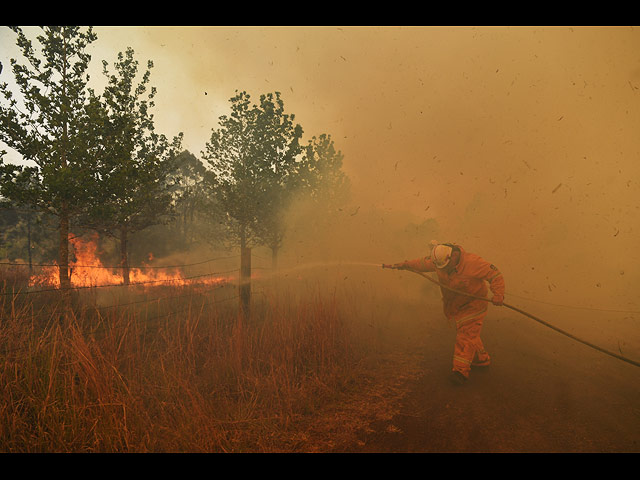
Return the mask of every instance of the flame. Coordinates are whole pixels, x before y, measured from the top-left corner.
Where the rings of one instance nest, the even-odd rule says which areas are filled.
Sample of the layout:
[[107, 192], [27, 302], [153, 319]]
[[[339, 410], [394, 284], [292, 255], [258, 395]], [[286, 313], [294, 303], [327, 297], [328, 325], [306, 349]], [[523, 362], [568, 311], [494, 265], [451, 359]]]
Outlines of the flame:
[[[72, 287], [91, 287], [123, 284], [122, 268], [111, 268], [103, 265], [98, 256], [98, 235], [94, 234], [87, 239], [69, 236], [69, 241], [76, 260], [69, 262], [71, 283]], [[218, 276], [210, 277], [206, 276], [192, 279], [185, 278], [180, 268], [156, 268], [149, 265], [147, 268], [129, 268], [129, 275], [130, 284], [141, 284], [149, 286], [165, 285], [182, 286], [196, 284], [214, 285], [229, 282], [231, 278]], [[30, 276], [29, 286], [59, 286], [59, 270], [57, 265], [44, 267], [39, 274]], [[150, 252], [147, 259], [151, 261], [155, 258]]]

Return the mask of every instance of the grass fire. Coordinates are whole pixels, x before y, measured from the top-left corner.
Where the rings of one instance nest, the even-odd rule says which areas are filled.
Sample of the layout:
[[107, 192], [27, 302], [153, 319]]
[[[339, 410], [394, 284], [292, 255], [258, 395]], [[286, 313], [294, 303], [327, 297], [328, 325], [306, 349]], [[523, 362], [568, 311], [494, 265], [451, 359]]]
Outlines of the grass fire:
[[402, 27], [10, 26], [0, 28], [0, 453], [637, 453], [640, 449], [639, 229], [640, 219], [640, 69], [638, 59], [639, 30], [633, 27]]
[[[101, 287], [114, 286], [124, 283], [122, 272], [122, 267], [105, 266], [97, 255], [98, 243], [98, 235], [94, 235], [86, 239], [82, 237], [71, 237], [69, 240], [75, 259], [68, 263], [70, 283], [72, 287]], [[215, 285], [231, 281], [233, 277], [229, 276], [201, 275], [191, 278], [185, 277], [179, 266], [169, 267], [153, 266], [153, 253], [148, 254], [149, 263], [141, 267], [128, 269], [129, 283], [133, 285], [164, 285], [183, 286], [194, 284]], [[60, 286], [58, 265], [42, 266], [39, 272], [29, 276], [29, 286]]]

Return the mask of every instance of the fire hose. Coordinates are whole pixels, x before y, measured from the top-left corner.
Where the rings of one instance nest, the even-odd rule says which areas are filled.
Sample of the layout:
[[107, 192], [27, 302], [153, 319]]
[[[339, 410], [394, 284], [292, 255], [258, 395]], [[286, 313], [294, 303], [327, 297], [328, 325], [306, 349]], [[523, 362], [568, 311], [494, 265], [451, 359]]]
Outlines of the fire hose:
[[[543, 320], [521, 309], [504, 302], [501, 305], [506, 307], [526, 316], [539, 323], [578, 342], [583, 344], [603, 353], [633, 365], [640, 367], [640, 362], [638, 362], [615, 353], [582, 339]], [[455, 293], [476, 299], [490, 302], [491, 300], [487, 298], [473, 295], [459, 290], [454, 289], [432, 278], [425, 273], [412, 270], [408, 270], [421, 276], [439, 286]], [[392, 268], [390, 266], [383, 264], [381, 268]]]

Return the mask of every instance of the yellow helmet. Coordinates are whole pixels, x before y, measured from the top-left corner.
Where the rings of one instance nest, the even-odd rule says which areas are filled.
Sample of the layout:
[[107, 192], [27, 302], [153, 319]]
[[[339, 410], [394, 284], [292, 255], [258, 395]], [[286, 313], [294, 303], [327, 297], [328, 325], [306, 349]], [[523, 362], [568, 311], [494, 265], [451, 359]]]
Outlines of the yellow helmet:
[[441, 269], [447, 266], [450, 262], [453, 250], [451, 246], [443, 244], [437, 244], [433, 246], [431, 253], [431, 258], [437, 268]]

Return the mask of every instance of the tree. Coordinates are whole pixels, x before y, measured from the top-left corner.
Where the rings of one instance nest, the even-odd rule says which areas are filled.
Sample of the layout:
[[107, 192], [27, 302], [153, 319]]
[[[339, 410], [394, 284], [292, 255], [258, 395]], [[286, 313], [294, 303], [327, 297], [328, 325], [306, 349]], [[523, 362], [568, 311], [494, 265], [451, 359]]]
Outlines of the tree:
[[182, 243], [187, 247], [193, 243], [198, 235], [196, 233], [196, 217], [200, 214], [208, 213], [211, 204], [205, 184], [206, 168], [201, 161], [188, 151], [183, 151], [175, 159], [175, 170], [171, 176], [171, 192], [174, 209], [176, 213], [175, 226]]
[[68, 238], [71, 218], [83, 211], [87, 195], [93, 188], [95, 178], [92, 172], [92, 157], [99, 152], [100, 146], [91, 134], [94, 122], [87, 101], [89, 77], [86, 73], [90, 60], [86, 47], [98, 38], [89, 27], [85, 33], [75, 26], [45, 26], [36, 38], [40, 45], [40, 56], [36, 53], [31, 42], [19, 27], [10, 27], [17, 35], [17, 44], [27, 62], [23, 64], [11, 58], [13, 73], [21, 95], [17, 101], [7, 83], [0, 84], [0, 140], [20, 154], [25, 161], [33, 162], [36, 166], [21, 166], [3, 163], [0, 167], [0, 193], [17, 204], [26, 205], [54, 215], [59, 219], [59, 241], [58, 258], [60, 286], [64, 289], [70, 288], [68, 264], [69, 249]]
[[250, 302], [250, 254], [249, 245], [263, 243], [271, 226], [278, 224], [272, 221], [280, 206], [282, 179], [286, 177], [294, 162], [302, 129], [299, 125], [293, 125], [293, 117], [284, 113], [283, 103], [278, 92], [260, 96], [260, 105], [252, 105], [250, 95], [245, 92], [236, 93], [231, 99], [231, 116], [222, 116], [219, 120], [219, 129], [213, 131], [203, 156], [212, 169], [207, 176], [213, 197], [223, 210], [232, 239], [239, 243], [241, 253], [240, 284], [240, 300], [242, 312], [247, 315]]
[[153, 116], [150, 112], [156, 91], [153, 86], [147, 94], [150, 72], [153, 64], [150, 60], [139, 84], [135, 84], [138, 71], [138, 63], [134, 58], [134, 51], [129, 47], [124, 55], [121, 51], [115, 64], [116, 74], [109, 74], [107, 61], [103, 61], [103, 73], [109, 79], [101, 99], [92, 95], [93, 118], [101, 118], [100, 127], [94, 134], [102, 139], [104, 150], [95, 168], [101, 186], [88, 197], [89, 208], [86, 216], [82, 219], [84, 224], [119, 240], [123, 283], [129, 284], [128, 242], [133, 233], [153, 225], [167, 221], [172, 216], [171, 195], [168, 182], [175, 167], [175, 158], [181, 148], [182, 132], [170, 143], [165, 136], [155, 133]]
[[278, 253], [283, 244], [286, 231], [285, 214], [294, 194], [303, 184], [300, 177], [300, 165], [298, 159], [301, 149], [299, 142], [303, 132], [302, 128], [299, 124], [294, 125], [295, 115], [284, 114], [284, 105], [279, 93], [263, 95], [260, 98], [260, 106], [257, 119], [263, 142], [264, 184], [260, 201], [262, 208], [260, 221], [256, 225], [259, 239], [272, 250], [272, 267], [276, 269]]
[[57, 251], [55, 240], [51, 238], [51, 231], [55, 231], [55, 218], [41, 211], [33, 210], [27, 207], [18, 207], [6, 200], [0, 200], [0, 258], [5, 258], [13, 261], [20, 260], [28, 263], [31, 273], [33, 263], [40, 263], [55, 256]]
[[233, 240], [237, 242], [242, 250], [248, 246], [263, 242], [271, 220], [282, 200], [281, 196], [284, 179], [293, 174], [295, 157], [298, 152], [298, 140], [302, 134], [302, 127], [293, 124], [294, 117], [284, 113], [283, 103], [278, 92], [260, 96], [260, 105], [252, 105], [250, 95], [241, 91], [231, 98], [231, 116], [222, 116], [219, 120], [219, 129], [213, 131], [202, 157], [211, 165], [208, 184], [226, 216]]
[[317, 137], [313, 136], [308, 142], [303, 151], [303, 156], [300, 169], [300, 181], [304, 189], [317, 206], [329, 211], [333, 211], [346, 202], [350, 191], [350, 183], [348, 178], [342, 170], [344, 156], [341, 151], [337, 150], [331, 136], [327, 134], [322, 134]]

